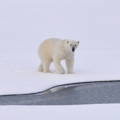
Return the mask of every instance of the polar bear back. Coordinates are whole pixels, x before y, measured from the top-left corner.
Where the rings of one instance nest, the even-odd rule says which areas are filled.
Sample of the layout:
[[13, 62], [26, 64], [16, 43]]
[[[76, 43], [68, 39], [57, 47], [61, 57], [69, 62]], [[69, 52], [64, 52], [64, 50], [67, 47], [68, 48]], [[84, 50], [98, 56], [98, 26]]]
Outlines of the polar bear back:
[[60, 39], [56, 38], [49, 38], [51, 39], [46, 39], [40, 46], [39, 48], [39, 52], [40, 58], [49, 60], [53, 58], [53, 57], [57, 52], [57, 54], [61, 52], [64, 47], [63, 41], [64, 43], [64, 41]]

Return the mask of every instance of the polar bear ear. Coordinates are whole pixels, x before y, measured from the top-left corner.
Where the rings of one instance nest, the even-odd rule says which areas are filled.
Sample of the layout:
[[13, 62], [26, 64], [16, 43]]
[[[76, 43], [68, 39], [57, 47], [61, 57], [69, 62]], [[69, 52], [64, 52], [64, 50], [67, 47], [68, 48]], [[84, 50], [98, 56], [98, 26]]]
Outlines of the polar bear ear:
[[78, 44], [81, 42], [77, 41], [77, 45]]
[[69, 43], [68, 39], [67, 41], [66, 41], [68, 45]]
[[69, 40], [65, 40], [64, 38], [65, 43], [69, 44]]

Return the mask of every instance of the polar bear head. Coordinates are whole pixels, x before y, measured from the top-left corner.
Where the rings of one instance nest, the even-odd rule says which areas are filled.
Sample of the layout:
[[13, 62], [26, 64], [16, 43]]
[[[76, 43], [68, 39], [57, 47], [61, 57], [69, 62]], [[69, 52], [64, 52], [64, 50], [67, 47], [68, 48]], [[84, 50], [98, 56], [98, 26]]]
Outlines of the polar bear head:
[[65, 47], [67, 51], [71, 52], [75, 52], [75, 51], [78, 46], [80, 42], [75, 40], [64, 40], [65, 42]]

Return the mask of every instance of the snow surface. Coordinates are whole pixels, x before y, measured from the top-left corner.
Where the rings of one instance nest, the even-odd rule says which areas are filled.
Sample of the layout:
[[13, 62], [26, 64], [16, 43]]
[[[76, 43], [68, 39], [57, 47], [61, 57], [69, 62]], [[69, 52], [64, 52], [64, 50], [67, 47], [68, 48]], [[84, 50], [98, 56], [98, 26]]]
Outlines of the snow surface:
[[[119, 53], [108, 53], [111, 51], [87, 51], [81, 50], [81, 51], [77, 53], [77, 50], [76, 53], [80, 55], [76, 55], [75, 73], [73, 74], [55, 74], [54, 72], [54, 68], [53, 64], [51, 68], [53, 71], [53, 73], [43, 73], [37, 72], [37, 66], [35, 66], [33, 67], [28, 61], [27, 64], [29, 63], [29, 67], [27, 67], [23, 64], [25, 63], [19, 65], [19, 62], [18, 62], [15, 67], [15, 64], [1, 64], [0, 66], [1, 78], [2, 78], [0, 81], [0, 94], [9, 94], [22, 93], [26, 93], [42, 91], [51, 87], [62, 84], [77, 82], [94, 81], [98, 81], [103, 80], [101, 81], [108, 80], [120, 80], [120, 67], [119, 60], [120, 62], [120, 57]], [[14, 58], [15, 58], [15, 56], [11, 56]], [[113, 57], [114, 55], [114, 59]]]
[[84, 105], [60, 106], [25, 106], [1, 106], [0, 109], [0, 118], [3, 120], [24, 120], [28, 119], [29, 120], [38, 120], [42, 119], [47, 120], [67, 120], [74, 120], [72, 119], [79, 120], [114, 120], [119, 120], [120, 118], [120, 104], [103, 104], [99, 105]]
[[[61, 84], [77, 82], [89, 81], [106, 80], [120, 80], [120, 63], [119, 65], [120, 57], [120, 33], [119, 35], [120, 27], [120, 10], [119, 5], [120, 1], [104, 0], [73, 0], [62, 0], [58, 1], [54, 0], [8, 0], [4, 1], [0, 1], [0, 95], [4, 94], [25, 93], [41, 91], [53, 86]], [[67, 75], [60, 75], [51, 73], [47, 74], [37, 72], [37, 69], [40, 62], [37, 54], [37, 50], [38, 46], [42, 41], [49, 37], [68, 38], [78, 40], [81, 42], [79, 47], [75, 54], [76, 54], [75, 67], [75, 73]], [[54, 70], [53, 64], [51, 68], [53, 72]]]

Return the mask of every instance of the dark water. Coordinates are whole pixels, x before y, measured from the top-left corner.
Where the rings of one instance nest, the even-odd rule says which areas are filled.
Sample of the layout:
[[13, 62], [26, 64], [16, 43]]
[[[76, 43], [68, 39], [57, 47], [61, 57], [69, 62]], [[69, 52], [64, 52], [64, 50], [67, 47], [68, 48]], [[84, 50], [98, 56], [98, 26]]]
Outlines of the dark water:
[[[81, 83], [70, 85], [66, 85], [60, 86], [53, 88], [52, 89], [52, 93], [51, 90], [48, 90], [44, 92], [42, 93], [44, 94], [38, 93], [22, 95], [16, 95], [0, 96], [0, 105], [67, 105], [84, 104], [95, 104], [100, 103], [98, 104], [109, 103], [120, 103], [120, 82], [118, 81], [115, 81], [111, 82], [95, 82]], [[67, 88], [62, 88], [64, 87], [69, 87]]]

